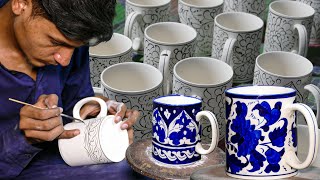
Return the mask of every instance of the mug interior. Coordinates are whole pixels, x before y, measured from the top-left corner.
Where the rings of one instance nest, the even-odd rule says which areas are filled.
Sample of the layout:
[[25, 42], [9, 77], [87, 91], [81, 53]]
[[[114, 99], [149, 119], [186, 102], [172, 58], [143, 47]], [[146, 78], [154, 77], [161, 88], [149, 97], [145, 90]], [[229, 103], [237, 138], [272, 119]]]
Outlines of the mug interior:
[[219, 26], [221, 28], [229, 31], [236, 32], [249, 32], [256, 31], [262, 28], [263, 26], [263, 21], [258, 17], [252, 14], [241, 12], [230, 12], [226, 13], [222, 13], [215, 17], [215, 24]]
[[307, 59], [299, 55], [293, 53], [287, 52], [267, 52], [269, 53], [265, 53], [258, 56], [256, 62], [256, 66], [258, 67], [263, 71], [267, 72], [269, 74], [280, 77], [293, 78], [299, 78], [310, 75], [311, 74], [313, 70], [313, 66], [311, 62]]
[[233, 75], [233, 69], [227, 64], [222, 61], [213, 58], [197, 57], [191, 57], [193, 58], [188, 58], [180, 61], [175, 65], [174, 70], [174, 75], [180, 80], [188, 84], [199, 86], [208, 86], [217, 85], [228, 82], [232, 79]]
[[89, 48], [89, 52], [90, 56], [114, 56], [122, 54], [130, 50], [131, 50], [132, 45], [132, 41], [127, 37], [123, 35], [116, 33], [114, 33], [112, 37], [108, 42], [104, 42], [100, 43], [97, 45]]
[[169, 45], [172, 44], [176, 45], [181, 44], [185, 44], [192, 41], [196, 39], [197, 35], [197, 34], [196, 30], [189, 26], [181, 23], [171, 22], [159, 22], [161, 23], [156, 23], [151, 25], [146, 28], [145, 33], [146, 38], [150, 40], [159, 44], [165, 44]]
[[197, 104], [203, 102], [199, 99], [194, 97], [179, 95], [170, 95], [166, 96], [162, 96], [155, 99], [154, 102], [159, 104], [175, 106], [185, 106]]
[[180, 0], [180, 2], [188, 6], [193, 7], [206, 8], [215, 7], [223, 4], [223, 0], [200, 0], [202, 1], [196, 0]]
[[226, 95], [228, 95], [232, 97], [249, 98], [261, 99], [268, 98], [279, 98], [292, 97], [296, 95], [296, 91], [294, 89], [286, 87], [276, 86], [244, 86], [240, 87], [237, 87], [226, 90]]
[[310, 6], [306, 4], [300, 2], [292, 1], [276, 1], [270, 4], [270, 10], [276, 14], [277, 14], [280, 16], [295, 18], [299, 18], [312, 16], [315, 12], [313, 8]]
[[127, 0], [127, 3], [134, 4], [132, 5], [143, 7], [150, 6], [148, 7], [157, 6], [162, 6], [166, 4], [170, 3], [170, 0]]
[[136, 93], [145, 92], [153, 89], [159, 86], [162, 82], [163, 77], [160, 71], [154, 67], [148, 64], [133, 62], [124, 62], [126, 63], [121, 63], [113, 65], [105, 69], [101, 74], [101, 78], [102, 86], [108, 89], [116, 92], [125, 93]]

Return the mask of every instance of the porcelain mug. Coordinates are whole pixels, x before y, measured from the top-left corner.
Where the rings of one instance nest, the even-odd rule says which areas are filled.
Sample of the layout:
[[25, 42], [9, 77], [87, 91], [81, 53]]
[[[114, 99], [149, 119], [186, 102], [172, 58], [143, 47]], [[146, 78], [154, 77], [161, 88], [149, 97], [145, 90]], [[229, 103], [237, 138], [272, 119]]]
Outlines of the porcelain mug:
[[[201, 111], [201, 100], [193, 97], [178, 95], [169, 95], [156, 98], [153, 102], [153, 115], [152, 122], [153, 126], [152, 147], [152, 157], [156, 160], [166, 164], [175, 165], [188, 165], [196, 162], [201, 159], [201, 154], [208, 154], [212, 152], [218, 144], [219, 136], [219, 131], [217, 122], [214, 114], [209, 111]], [[212, 127], [212, 140], [208, 149], [204, 149], [201, 144], [200, 134], [201, 130], [200, 121], [201, 117], [207, 117], [209, 120]]]
[[313, 8], [314, 8], [315, 12], [313, 21], [311, 33], [310, 38], [309, 44], [312, 45], [319, 45], [320, 43], [320, 1], [318, 0], [296, 0], [302, 2], [309, 5]]
[[143, 43], [144, 31], [146, 27], [152, 24], [159, 22], [164, 22], [169, 21], [170, 5], [170, 0], [126, 0], [126, 8], [125, 12], [126, 14], [126, 18], [124, 30], [124, 35], [132, 39], [133, 43], [133, 49], [136, 51], [140, 50], [141, 52], [143, 49]]
[[264, 52], [277, 51], [282, 51], [293, 52], [305, 57], [307, 54], [309, 39], [311, 31], [313, 19], [315, 11], [312, 7], [306, 4], [300, 2], [294, 1], [274, 1], [269, 6], [269, 10], [265, 38], [264, 48]]
[[[311, 108], [304, 104], [294, 102], [296, 97], [296, 91], [291, 88], [275, 86], [245, 86], [241, 87], [232, 88], [226, 91], [226, 117], [227, 121], [226, 144], [226, 174], [232, 177], [247, 179], [274, 179], [290, 177], [297, 174], [297, 169], [304, 169], [311, 165], [316, 158], [318, 147], [318, 137], [319, 139], [317, 120]], [[304, 161], [300, 161], [297, 156], [297, 129], [295, 119], [295, 111], [301, 112], [307, 121], [309, 132], [309, 148], [307, 157]]]
[[[233, 69], [227, 64], [219, 60], [208, 57], [190, 57], [180, 61], [174, 66], [174, 70], [173, 83], [172, 93], [201, 98], [203, 105], [202, 109], [210, 111], [214, 113], [216, 117], [219, 128], [219, 138], [222, 139], [225, 137], [225, 100], [224, 91], [232, 87]], [[202, 142], [211, 142], [211, 134], [212, 130], [209, 121], [203, 121], [202, 126], [202, 130], [201, 134]]]
[[264, 0], [224, 0], [224, 7], [223, 12], [244, 12], [256, 15], [260, 17], [261, 18], [263, 18], [263, 13], [266, 8], [266, 1]]
[[103, 70], [111, 65], [123, 62], [127, 62], [132, 61], [132, 44], [131, 40], [127, 37], [123, 35], [116, 33], [114, 33], [111, 39], [107, 42], [103, 42], [95, 46], [89, 48], [90, 71], [90, 75], [91, 83], [93, 87], [97, 87], [99, 88], [101, 86], [100, 75]]
[[107, 116], [107, 107], [106, 103], [102, 99], [94, 97], [89, 97], [83, 99], [76, 103], [73, 110], [73, 115], [75, 118], [82, 119], [80, 116], [80, 110], [83, 105], [91, 101], [97, 101], [100, 105], [101, 110], [96, 118], [88, 119], [83, 122], [78, 121], [69, 123], [64, 126], [64, 129], [68, 130], [75, 129], [80, 129], [80, 134], [70, 139], [59, 139], [58, 142], [59, 149], [61, 156], [66, 163], [71, 166], [76, 166], [96, 164], [104, 163], [119, 162], [125, 158], [125, 154], [126, 150], [129, 145], [129, 141], [128, 134], [127, 130], [121, 130], [120, 127], [121, 123], [114, 123], [114, 116], [112, 115]]
[[307, 59], [297, 54], [292, 53], [288, 52], [283, 52], [280, 51], [276, 52], [272, 52], [264, 53], [258, 56], [256, 60], [255, 70], [254, 75], [253, 85], [264, 85], [281, 86], [290, 87], [296, 90], [296, 101], [302, 103], [307, 103], [309, 92], [313, 94], [315, 101], [317, 105], [317, 117], [319, 120], [320, 110], [320, 89], [315, 85], [311, 84], [313, 67], [312, 63]]
[[134, 131], [134, 141], [142, 139], [150, 138], [152, 135], [152, 122], [151, 124], [152, 116], [152, 100], [157, 97], [166, 94], [163, 89], [163, 75], [161, 71], [154, 67], [150, 65], [142, 63], [134, 62], [127, 62], [123, 63], [120, 63], [109, 67], [104, 70], [101, 74], [102, 87], [104, 96], [110, 99], [114, 99], [115, 101], [124, 103], [128, 107], [126, 108], [137, 110], [140, 112], [140, 116], [137, 120], [133, 127]]
[[194, 56], [195, 52], [195, 49], [197, 33], [196, 30], [189, 26], [181, 23], [171, 22], [162, 22], [153, 24], [147, 27], [145, 31], [144, 50], [144, 63], [149, 64], [157, 68], [163, 64], [158, 62], [169, 62], [168, 68], [169, 66], [168, 73], [165, 73], [164, 82], [167, 88], [166, 92], [170, 91], [172, 86], [173, 72], [173, 68], [176, 63], [182, 59]]
[[197, 0], [178, 0], [178, 10], [179, 18], [181, 23], [186, 24], [192, 27], [197, 31], [198, 35], [197, 37], [196, 54], [195, 56], [211, 56], [212, 43], [213, 35], [212, 37], [213, 31], [214, 19], [216, 15], [222, 13], [223, 7], [223, 0], [214, 0], [216, 1], [208, 0], [201, 1]]
[[259, 51], [262, 43], [263, 21], [258, 17], [254, 15], [246, 13], [240, 12], [232, 12], [228, 13], [222, 13], [215, 17], [215, 22], [213, 34], [212, 57], [226, 62], [233, 67], [234, 72], [233, 83], [242, 83], [251, 82], [253, 78], [254, 67], [255, 63], [255, 58], [259, 55]]

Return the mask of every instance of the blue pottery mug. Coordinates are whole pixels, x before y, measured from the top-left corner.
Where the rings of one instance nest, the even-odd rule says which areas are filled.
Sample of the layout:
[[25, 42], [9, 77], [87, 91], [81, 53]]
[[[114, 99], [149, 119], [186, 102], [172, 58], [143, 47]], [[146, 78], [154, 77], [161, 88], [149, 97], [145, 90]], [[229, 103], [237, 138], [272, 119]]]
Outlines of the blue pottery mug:
[[[209, 111], [201, 111], [202, 105], [202, 101], [199, 99], [194, 97], [179, 95], [169, 95], [165, 96], [159, 97], [153, 101], [153, 115], [152, 122], [153, 126], [152, 147], [152, 155], [154, 159], [163, 163], [173, 165], [188, 165], [196, 162], [201, 159], [201, 154], [208, 154], [212, 152], [218, 144], [219, 136], [219, 129], [215, 115]], [[202, 117], [207, 117], [211, 123], [212, 129], [212, 138], [210, 146], [208, 149], [204, 149], [201, 144], [201, 130], [200, 121]]]
[[[274, 179], [290, 177], [297, 174], [298, 169], [304, 169], [311, 165], [316, 158], [318, 147], [318, 130], [317, 120], [311, 108], [304, 104], [300, 103], [295, 103], [296, 94], [296, 90], [291, 88], [276, 86], [248, 86], [233, 88], [226, 90], [226, 117], [227, 121], [226, 130], [226, 174], [232, 177], [247, 179]], [[303, 162], [298, 159], [297, 154], [297, 130], [295, 114], [296, 111], [300, 111], [304, 116], [307, 122], [309, 131], [309, 148], [307, 157]]]

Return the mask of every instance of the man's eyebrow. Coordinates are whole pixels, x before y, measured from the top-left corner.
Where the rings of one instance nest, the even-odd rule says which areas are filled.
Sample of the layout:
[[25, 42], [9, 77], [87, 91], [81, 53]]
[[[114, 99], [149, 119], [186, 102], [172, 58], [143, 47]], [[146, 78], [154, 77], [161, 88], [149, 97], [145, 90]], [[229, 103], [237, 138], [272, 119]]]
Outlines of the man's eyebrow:
[[50, 40], [57, 45], [59, 45], [72, 48], [76, 48], [79, 46], [75, 46], [67, 43], [63, 41], [58, 40], [51, 36], [49, 36]]

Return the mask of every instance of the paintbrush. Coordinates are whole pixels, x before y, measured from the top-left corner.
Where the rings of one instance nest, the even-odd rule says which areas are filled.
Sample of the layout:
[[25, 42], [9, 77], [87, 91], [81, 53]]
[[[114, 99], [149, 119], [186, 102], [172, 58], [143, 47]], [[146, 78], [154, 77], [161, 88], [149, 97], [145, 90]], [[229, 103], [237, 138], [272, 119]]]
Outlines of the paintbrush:
[[[11, 98], [9, 98], [9, 100], [14, 102], [26, 105], [31, 106], [38, 109], [41, 109], [44, 110], [49, 108], [44, 108], [33, 105], [28, 103], [24, 102]], [[76, 118], [73, 117], [62, 113], [60, 115], [63, 117], [68, 118], [70, 119], [79, 121], [84, 123], [84, 121], [80, 119]]]

